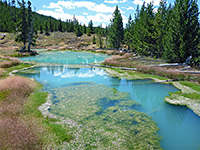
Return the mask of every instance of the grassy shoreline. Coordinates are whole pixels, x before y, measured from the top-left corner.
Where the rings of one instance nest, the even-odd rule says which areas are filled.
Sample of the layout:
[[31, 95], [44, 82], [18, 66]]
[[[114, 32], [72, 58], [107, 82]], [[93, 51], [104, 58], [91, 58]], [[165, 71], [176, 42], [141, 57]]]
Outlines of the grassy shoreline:
[[13, 66], [4, 69], [0, 77], [0, 124], [1, 128], [0, 133], [0, 146], [3, 150], [12, 149], [52, 149], [56, 149], [58, 144], [64, 142], [68, 141], [72, 139], [72, 135], [61, 125], [57, 124], [57, 120], [46, 117], [45, 118], [42, 114], [37, 108], [47, 101], [48, 93], [40, 91], [42, 89], [42, 85], [34, 81], [27, 78], [15, 76], [10, 76], [10, 73], [17, 70], [26, 69], [31, 67], [34, 65], [30, 64], [19, 63]]

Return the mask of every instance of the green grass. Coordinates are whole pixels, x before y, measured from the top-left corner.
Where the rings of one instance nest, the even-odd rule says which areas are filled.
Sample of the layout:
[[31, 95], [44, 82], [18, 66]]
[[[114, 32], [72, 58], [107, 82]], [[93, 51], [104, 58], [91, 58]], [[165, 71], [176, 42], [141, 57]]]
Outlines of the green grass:
[[155, 78], [161, 80], [167, 80], [167, 78], [155, 75], [147, 74], [136, 71], [131, 71], [123, 70], [116, 68], [111, 68], [111, 70], [113, 70], [121, 74], [123, 73], [127, 73], [133, 77], [133, 79], [144, 79]]
[[56, 144], [60, 144], [64, 142], [70, 142], [68, 141], [72, 140], [72, 135], [67, 132], [70, 132], [59, 124], [56, 124], [49, 121], [51, 120], [46, 119], [45, 122], [46, 126], [49, 128], [49, 132], [50, 132], [56, 135], [56, 139], [55, 142]]
[[49, 94], [45, 92], [41, 92], [37, 91], [35, 92], [30, 96], [30, 100], [25, 104], [25, 113], [29, 115], [31, 115], [35, 117], [43, 117], [42, 113], [38, 110], [38, 107], [47, 101], [46, 100], [46, 99], [48, 95]]
[[193, 90], [200, 91], [200, 85], [196, 83], [187, 81], [180, 81], [181, 84], [189, 87], [193, 89]]
[[156, 78], [160, 80], [167, 80], [167, 78], [165, 77], [163, 77], [155, 75], [147, 74], [135, 71], [136, 72], [128, 72], [128, 74], [140, 77], [145, 78]]
[[25, 68], [31, 67], [32, 65], [33, 64], [21, 63], [17, 65], [6, 69], [7, 72], [11, 72], [15, 70], [19, 70]]
[[200, 94], [198, 93], [185, 93], [181, 95], [185, 97], [187, 98], [200, 100]]
[[123, 73], [126, 72], [122, 70], [117, 68], [111, 68], [111, 70], [113, 70], [119, 73]]
[[[51, 134], [51, 136], [53, 139], [53, 140], [57, 145], [64, 142], [69, 142], [72, 138], [72, 136], [67, 129], [66, 129], [59, 124], [56, 124], [56, 122], [60, 121], [57, 119], [47, 118], [49, 117], [44, 118], [44, 117], [40, 111], [39, 112], [38, 107], [45, 103], [47, 98], [48, 94], [47, 92], [42, 92], [37, 90], [30, 96], [30, 100], [26, 103], [25, 108], [25, 114], [29, 117], [31, 118], [32, 117], [36, 118], [41, 121], [38, 122], [40, 126], [42, 126], [46, 128], [47, 131], [48, 129], [48, 134]], [[40, 86], [37, 88], [39, 89], [42, 87]], [[43, 140], [47, 140], [49, 139], [45, 139]]]
[[0, 92], [0, 102], [4, 100], [5, 100], [6, 96], [10, 94], [10, 91], [7, 90], [5, 91]]

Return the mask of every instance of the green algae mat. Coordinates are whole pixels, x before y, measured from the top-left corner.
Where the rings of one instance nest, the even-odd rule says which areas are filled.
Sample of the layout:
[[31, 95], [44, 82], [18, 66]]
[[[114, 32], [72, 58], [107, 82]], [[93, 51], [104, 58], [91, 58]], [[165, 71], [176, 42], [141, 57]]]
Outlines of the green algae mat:
[[53, 114], [57, 116], [57, 118], [61, 119], [64, 127], [71, 130], [69, 130], [73, 136], [73, 140], [68, 143], [64, 143], [60, 145], [60, 149], [142, 149], [160, 149], [160, 139], [157, 133], [158, 128], [153, 120], [148, 116], [144, 113], [137, 111], [141, 106], [133, 100], [132, 100], [128, 92], [121, 92], [117, 90], [102, 84], [96, 84], [92, 82], [80, 82], [73, 85], [69, 84], [64, 87], [58, 88], [52, 90], [53, 96], [52, 102], [53, 104], [49, 110]]

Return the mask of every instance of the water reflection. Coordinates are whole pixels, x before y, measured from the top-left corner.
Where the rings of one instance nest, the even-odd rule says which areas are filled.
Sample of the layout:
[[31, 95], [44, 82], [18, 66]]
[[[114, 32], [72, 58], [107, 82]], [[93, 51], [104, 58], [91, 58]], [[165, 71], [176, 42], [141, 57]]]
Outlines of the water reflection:
[[109, 80], [111, 84], [111, 86], [118, 90], [121, 83], [121, 79], [117, 77], [110, 77]]

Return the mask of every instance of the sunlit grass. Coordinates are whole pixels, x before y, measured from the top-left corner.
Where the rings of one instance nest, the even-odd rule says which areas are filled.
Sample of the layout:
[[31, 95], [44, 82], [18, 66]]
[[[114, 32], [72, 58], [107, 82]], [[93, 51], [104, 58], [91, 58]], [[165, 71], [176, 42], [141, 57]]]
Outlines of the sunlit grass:
[[193, 89], [193, 90], [200, 91], [200, 85], [196, 83], [192, 82], [184, 81], [180, 81], [181, 84], [189, 87]]
[[200, 94], [198, 93], [185, 93], [181, 95], [185, 97], [187, 98], [200, 100]]

